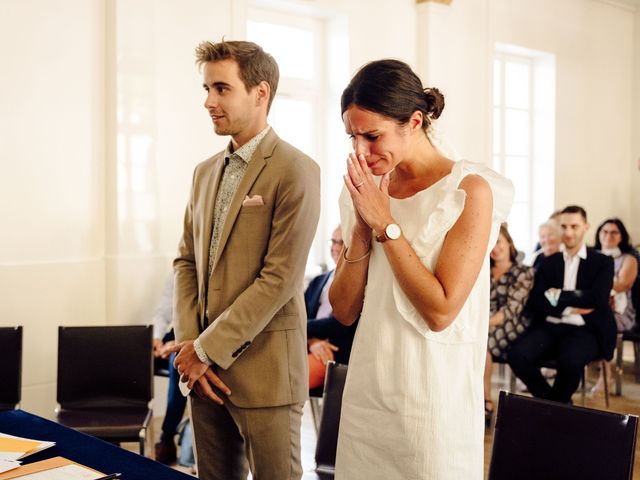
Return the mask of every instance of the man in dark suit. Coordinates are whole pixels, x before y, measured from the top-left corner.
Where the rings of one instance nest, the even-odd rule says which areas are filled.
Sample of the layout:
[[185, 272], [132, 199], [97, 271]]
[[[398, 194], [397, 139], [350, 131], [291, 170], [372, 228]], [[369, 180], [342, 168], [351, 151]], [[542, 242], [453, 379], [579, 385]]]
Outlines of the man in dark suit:
[[[357, 323], [349, 326], [345, 326], [336, 320], [332, 313], [332, 308], [328, 299], [328, 292], [336, 269], [333, 269], [316, 277], [310, 282], [305, 292], [305, 303], [307, 314], [307, 331], [309, 355], [309, 388], [315, 388], [323, 385], [327, 361], [332, 360], [342, 364], [348, 364], [350, 354]], [[343, 246], [341, 227], [339, 226], [332, 232], [331, 243], [331, 257], [336, 264], [341, 254]]]
[[[537, 397], [568, 403], [579, 385], [584, 366], [597, 358], [612, 359], [616, 336], [616, 323], [609, 304], [609, 294], [613, 283], [614, 267], [612, 259], [586, 246], [583, 239], [589, 227], [585, 210], [578, 206], [569, 206], [561, 211], [560, 222], [563, 232], [564, 250], [544, 258], [535, 276], [534, 285], [528, 300], [528, 308], [533, 318], [531, 329], [516, 342], [508, 355], [508, 361], [515, 374], [525, 383], [532, 394]], [[557, 374], [552, 387], [540, 372], [540, 366], [551, 359], [556, 362]]]

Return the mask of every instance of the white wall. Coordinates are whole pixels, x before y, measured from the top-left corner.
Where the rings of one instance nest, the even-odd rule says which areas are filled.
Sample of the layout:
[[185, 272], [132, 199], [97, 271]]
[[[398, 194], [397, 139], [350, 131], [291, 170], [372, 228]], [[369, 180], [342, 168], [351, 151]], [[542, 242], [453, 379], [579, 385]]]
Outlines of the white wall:
[[[24, 324], [23, 408], [50, 417], [55, 401], [57, 325], [140, 323], [148, 321], [175, 252], [194, 165], [224, 147], [225, 140], [214, 136], [204, 110], [200, 76], [193, 62], [193, 49], [201, 39], [242, 38], [248, 1], [220, 0], [134, 0], [0, 0], [0, 157], [3, 173], [0, 177], [0, 326]], [[556, 54], [558, 73], [556, 203], [582, 202], [595, 222], [604, 215], [620, 214], [640, 241], [639, 171], [635, 163], [640, 154], [640, 14], [597, 0], [454, 0], [451, 6], [416, 4], [411, 0], [390, 3], [383, 0], [327, 0], [283, 2], [275, 0], [266, 4], [309, 9], [329, 20], [328, 32], [343, 32], [334, 44], [342, 43], [349, 54], [347, 76], [369, 60], [387, 57], [401, 58], [417, 68], [426, 84], [441, 87], [448, 99], [441, 125], [463, 156], [488, 163], [490, 151], [491, 57], [494, 41], [512, 43]], [[334, 207], [347, 152], [336, 148], [325, 168], [325, 201]], [[330, 126], [344, 142], [339, 113]], [[580, 170], [580, 181], [574, 181], [573, 171]]]
[[0, 177], [0, 220], [2, 227], [0, 238], [0, 325], [24, 325], [23, 407], [37, 413], [50, 414], [55, 393], [57, 326], [88, 323], [95, 324], [105, 323], [104, 254], [104, 187], [103, 180], [105, 135], [104, 131], [105, 47], [104, 6], [102, 1], [68, 0], [53, 3], [45, 0], [3, 1], [0, 5], [0, 58], [4, 59], [0, 78], [0, 158], [3, 173]]
[[638, 14], [624, 3], [595, 0], [483, 0], [474, 2], [455, 1], [449, 6], [426, 3], [418, 6], [420, 71], [427, 84], [440, 87], [446, 95], [447, 107], [440, 123], [463, 157], [474, 159], [490, 165], [491, 143], [491, 62], [495, 42], [508, 43], [556, 55], [556, 145], [555, 202], [557, 208], [573, 203], [587, 208], [591, 223], [595, 225], [607, 216], [618, 216], [637, 232], [639, 215], [631, 212], [637, 203], [638, 169], [629, 176], [620, 172], [629, 172], [631, 159], [633, 73], [634, 57], [637, 71], [638, 55], [633, 56], [634, 26]]
[[640, 133], [640, 7], [635, 11], [634, 24], [634, 43], [632, 55], [633, 75], [633, 92], [632, 103], [633, 107], [632, 134], [632, 148], [630, 162], [627, 171], [631, 180], [630, 197], [630, 216], [633, 221], [628, 225], [632, 239], [636, 245], [640, 244]]

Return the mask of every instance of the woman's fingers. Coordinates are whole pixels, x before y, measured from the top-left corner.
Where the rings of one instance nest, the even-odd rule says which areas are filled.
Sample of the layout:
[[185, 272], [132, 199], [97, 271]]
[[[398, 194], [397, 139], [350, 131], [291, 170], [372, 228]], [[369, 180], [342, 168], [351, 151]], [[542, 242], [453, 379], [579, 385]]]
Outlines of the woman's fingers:
[[374, 180], [368, 168], [365, 157], [361, 154], [357, 156], [353, 153], [350, 153], [347, 161], [347, 171], [354, 187], [358, 189], [366, 186]]

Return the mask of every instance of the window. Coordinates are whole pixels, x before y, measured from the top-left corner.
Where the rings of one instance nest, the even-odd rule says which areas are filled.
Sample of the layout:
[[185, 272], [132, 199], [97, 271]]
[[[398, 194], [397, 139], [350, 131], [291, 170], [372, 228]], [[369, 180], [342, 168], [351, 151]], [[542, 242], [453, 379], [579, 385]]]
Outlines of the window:
[[[318, 14], [302, 14], [258, 8], [249, 8], [246, 37], [250, 41], [256, 42], [276, 58], [280, 71], [280, 79], [277, 93], [269, 115], [269, 123], [277, 132], [279, 136], [314, 159], [320, 165], [322, 179], [321, 216], [316, 235], [307, 263], [307, 276], [316, 275], [322, 268], [333, 268], [327, 243], [334, 228], [339, 223], [338, 196], [342, 186], [340, 173], [344, 168], [335, 158], [346, 159], [350, 147], [340, 119], [339, 102], [341, 92], [334, 85], [346, 85], [348, 79], [347, 42], [338, 44], [329, 40], [337, 37], [343, 27], [341, 18], [328, 18]], [[327, 58], [331, 58], [331, 69], [327, 68]]]
[[550, 216], [554, 208], [555, 90], [555, 61], [553, 56], [510, 45], [498, 44], [495, 53], [493, 71], [493, 167], [514, 183], [515, 191], [514, 203], [508, 219], [509, 230], [518, 249], [527, 253], [531, 253], [538, 239], [537, 227]]

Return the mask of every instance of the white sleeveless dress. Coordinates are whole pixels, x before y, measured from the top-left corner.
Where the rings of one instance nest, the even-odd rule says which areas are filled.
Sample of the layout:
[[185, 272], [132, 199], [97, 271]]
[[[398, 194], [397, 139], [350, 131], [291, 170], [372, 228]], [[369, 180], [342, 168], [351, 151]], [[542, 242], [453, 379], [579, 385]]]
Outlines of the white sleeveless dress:
[[[336, 465], [336, 480], [476, 480], [483, 479], [484, 410], [483, 403], [483, 371], [487, 346], [490, 288], [489, 253], [496, 240], [500, 223], [505, 220], [512, 204], [513, 188], [511, 182], [481, 164], [461, 160], [454, 165], [451, 173], [427, 189], [407, 199], [391, 199], [391, 213], [401, 227], [405, 236], [428, 269], [433, 272], [446, 234], [457, 220], [464, 207], [466, 193], [457, 187], [467, 174], [479, 174], [491, 185], [494, 205], [491, 234], [483, 267], [466, 303], [452, 324], [442, 332], [431, 331], [403, 292], [395, 278], [380, 244], [373, 242], [363, 308], [350, 359], [342, 406]], [[342, 228], [345, 241], [350, 241], [355, 218], [350, 196], [345, 188], [340, 198]]]

